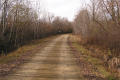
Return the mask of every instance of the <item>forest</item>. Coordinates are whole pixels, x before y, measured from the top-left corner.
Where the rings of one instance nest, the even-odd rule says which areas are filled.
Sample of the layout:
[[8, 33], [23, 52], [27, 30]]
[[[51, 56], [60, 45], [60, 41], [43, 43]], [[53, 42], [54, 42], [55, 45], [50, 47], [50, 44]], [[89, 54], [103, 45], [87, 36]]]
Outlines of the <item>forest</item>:
[[[62, 69], [63, 67], [62, 62], [65, 66], [67, 62], [61, 55], [65, 57], [69, 60], [68, 62], [69, 64], [76, 63], [73, 59], [75, 57], [76, 60], [83, 58], [83, 65], [90, 65], [93, 63], [94, 67], [98, 66], [100, 66], [95, 69], [99, 71], [96, 73], [101, 73], [99, 72], [100, 68], [103, 74], [103, 76], [105, 71], [111, 74], [111, 73], [115, 74], [115, 77], [118, 77], [120, 73], [120, 0], [88, 0], [91, 2], [83, 4], [84, 6], [81, 7], [76, 13], [74, 21], [70, 21], [66, 18], [62, 18], [61, 16], [55, 16], [51, 13], [44, 11], [42, 11], [42, 5], [40, 8], [36, 8], [32, 5], [31, 0], [0, 0], [0, 56], [1, 60], [0, 61], [6, 60], [8, 59], [2, 59], [10, 53], [20, 48], [25, 45], [37, 40], [43, 39], [43, 38], [56, 35], [65, 34], [69, 34], [67, 35], [59, 36], [59, 38], [55, 40], [51, 38], [51, 46], [50, 44], [43, 47], [43, 52], [39, 53], [40, 54], [37, 53], [41, 60], [43, 64], [42, 66], [46, 66], [44, 61], [43, 61], [41, 57], [41, 53], [46, 53], [46, 55], [44, 54], [45, 59], [51, 60], [50, 64], [57, 63], [54, 65], [60, 65], [59, 68]], [[67, 44], [70, 42], [69, 38], [72, 36], [70, 35], [75, 36], [80, 39], [77, 43], [72, 41], [71, 40], [71, 44], [75, 44], [71, 49], [71, 45]], [[79, 46], [79, 48], [78, 52], [74, 50], [73, 49], [74, 54], [69, 54], [72, 53], [72, 48], [75, 48], [76, 44], [78, 48]], [[81, 70], [86, 68], [86, 70], [90, 70], [85, 66], [81, 68]], [[70, 69], [75, 70], [75, 68], [71, 66], [75, 65], [70, 65]], [[36, 63], [38, 67], [42, 65], [41, 64]], [[47, 52], [46, 47], [50, 47], [50, 48]], [[50, 58], [50, 54], [54, 58], [52, 59]], [[73, 55], [78, 55], [76, 56], [81, 58], [77, 58]], [[37, 57], [36, 61], [39, 61], [39, 58]], [[59, 62], [54, 62], [58, 60], [62, 60]], [[82, 52], [84, 52], [87, 54], [82, 54]], [[73, 77], [71, 76], [65, 75], [68, 77]], [[85, 60], [88, 64], [84, 63]], [[78, 64], [75, 64], [77, 67], [78, 67]], [[63, 68], [63, 72], [67, 72], [64, 70]], [[106, 79], [106, 75], [105, 77], [101, 76]], [[56, 57], [55, 58], [56, 55], [60, 55]], [[91, 58], [92, 55], [92, 60], [89, 58]], [[108, 79], [111, 80], [115, 80], [113, 79]], [[79, 56], [79, 52], [81, 53]], [[87, 59], [88, 57], [88, 61], [86, 61]], [[90, 60], [91, 60], [91, 64], [90, 64]], [[57, 68], [58, 72], [60, 72]], [[20, 53], [15, 52], [18, 54]], [[81, 63], [82, 65], [82, 62], [78, 62]], [[42, 47], [37, 47], [40, 48]], [[10, 57], [12, 56], [7, 56]], [[17, 58], [16, 61], [17, 63]], [[4, 67], [2, 64], [1, 65]], [[69, 68], [64, 68], [67, 69]]]
[[[118, 0], [90, 0], [90, 3], [86, 4], [85, 5], [82, 9], [80, 9], [76, 16], [74, 23], [74, 34], [79, 36], [81, 39], [81, 41], [79, 43], [86, 47], [86, 49], [90, 50], [94, 53], [96, 49], [96, 53], [93, 55], [97, 55], [97, 59], [98, 58], [102, 60], [103, 60], [105, 66], [111, 71], [114, 71], [111, 73], [116, 73], [114, 69], [118, 69], [116, 70], [117, 72], [120, 66], [120, 1]], [[99, 53], [98, 50], [102, 51], [104, 52]]]
[[[36, 9], [32, 6], [31, 5], [29, 0], [0, 0], [0, 53], [5, 55], [9, 52], [14, 50], [27, 43], [33, 40], [36, 40], [45, 37], [58, 34], [64, 33], [68, 33], [72, 32], [71, 22], [70, 22], [66, 19], [65, 18], [55, 17], [52, 15], [46, 12], [44, 12], [38, 13]], [[43, 16], [40, 16], [41, 15]]]
[[76, 14], [76, 18], [74, 24], [75, 24], [74, 27], [74, 33], [80, 35], [85, 44], [91, 44], [98, 45], [111, 50], [112, 54], [110, 55], [115, 56], [120, 56], [119, 52], [120, 50], [120, 35], [119, 37], [120, 33], [120, 4], [119, 0], [91, 0], [91, 3], [89, 4], [81, 10], [79, 12], [77, 16]]

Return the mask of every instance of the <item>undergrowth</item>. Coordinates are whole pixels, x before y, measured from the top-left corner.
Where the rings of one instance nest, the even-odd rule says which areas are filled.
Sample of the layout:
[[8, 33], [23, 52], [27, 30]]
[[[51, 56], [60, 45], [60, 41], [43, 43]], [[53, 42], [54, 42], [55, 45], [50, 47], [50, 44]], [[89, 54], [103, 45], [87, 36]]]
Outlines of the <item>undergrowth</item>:
[[105, 52], [107, 55], [111, 55], [111, 51], [109, 50], [104, 50], [103, 54], [100, 54], [102, 51], [98, 54], [97, 54], [94, 52], [93, 52], [87, 48], [83, 45], [79, 43], [80, 42], [74, 39], [77, 37], [72, 37], [73, 42], [72, 40], [72, 46], [74, 46], [78, 52], [79, 52], [86, 57], [83, 57], [84, 60], [92, 64], [97, 68], [98, 72], [100, 72], [104, 77], [105, 78], [108, 80], [118, 80], [120, 79], [116, 79], [115, 75], [113, 74], [115, 73], [111, 73], [110, 71], [106, 70], [108, 69], [104, 66], [104, 62], [103, 57], [105, 56], [103, 56]]

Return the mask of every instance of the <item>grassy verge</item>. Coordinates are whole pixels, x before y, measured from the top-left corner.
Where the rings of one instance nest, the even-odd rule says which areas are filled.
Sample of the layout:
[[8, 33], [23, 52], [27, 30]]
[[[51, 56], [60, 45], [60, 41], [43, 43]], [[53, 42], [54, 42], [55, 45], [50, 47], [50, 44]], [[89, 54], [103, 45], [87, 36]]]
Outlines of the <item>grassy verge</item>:
[[[117, 80], [119, 79], [115, 79], [112, 73], [107, 70], [104, 65], [104, 61], [98, 58], [93, 56], [95, 54], [96, 56], [96, 54], [91, 52], [91, 51], [87, 49], [82, 45], [78, 43], [80, 41], [76, 40], [75, 41], [75, 37], [73, 37], [69, 40], [72, 40], [72, 46], [79, 52], [80, 52], [81, 55], [84, 55], [84, 57], [82, 57], [83, 60], [90, 63], [96, 67], [98, 72], [101, 74], [102, 74], [102, 76], [108, 80]], [[92, 55], [91, 56], [91, 54], [92, 54]]]
[[90, 55], [90, 51], [89, 51], [82, 46], [76, 43], [73, 43], [73, 47], [74, 45], [76, 49], [80, 52], [81, 52], [82, 55], [86, 55], [85, 56], [84, 60], [91, 63], [95, 66], [96, 66], [97, 69], [98, 67], [98, 71], [103, 75], [105, 76], [103, 77], [106, 77], [110, 75], [110, 73], [106, 70], [105, 69], [102, 64], [102, 61], [100, 59], [93, 57]]
[[10, 53], [6, 56], [2, 55], [1, 57], [0, 55], [0, 64], [4, 64], [8, 63], [17, 59], [25, 54], [27, 54], [25, 53], [35, 49], [37, 47], [44, 44], [45, 42], [49, 41], [53, 38], [55, 37], [49, 37], [47, 38], [46, 38], [38, 40], [33, 41], [28, 44], [21, 47], [14, 51]]

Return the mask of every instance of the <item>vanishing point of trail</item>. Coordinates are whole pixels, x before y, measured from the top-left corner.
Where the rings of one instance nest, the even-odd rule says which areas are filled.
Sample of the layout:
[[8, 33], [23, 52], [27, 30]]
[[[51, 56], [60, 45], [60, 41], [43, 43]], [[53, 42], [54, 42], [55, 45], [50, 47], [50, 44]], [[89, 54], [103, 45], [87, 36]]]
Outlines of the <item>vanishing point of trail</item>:
[[54, 39], [50, 42], [44, 47], [43, 48], [43, 49], [39, 51], [33, 56], [32, 57], [30, 61], [26, 62], [22, 65], [17, 70], [5, 77], [6, 78], [0, 79], [1, 80], [82, 80], [82, 78], [80, 74], [81, 74], [81, 72], [78, 65], [77, 64], [76, 59], [72, 53], [72, 52], [69, 47], [67, 43], [67, 37], [68, 39], [69, 35], [63, 35], [61, 36], [60, 36]]

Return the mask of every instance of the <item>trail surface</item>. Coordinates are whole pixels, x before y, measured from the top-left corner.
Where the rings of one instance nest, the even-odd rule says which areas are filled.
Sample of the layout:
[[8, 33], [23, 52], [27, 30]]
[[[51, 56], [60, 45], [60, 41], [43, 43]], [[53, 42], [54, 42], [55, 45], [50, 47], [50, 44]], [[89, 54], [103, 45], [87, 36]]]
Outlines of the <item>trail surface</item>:
[[69, 35], [63, 35], [61, 36], [60, 36], [53, 40], [48, 44], [41, 50], [36, 53], [35, 54], [35, 55], [31, 57], [30, 61], [24, 61], [26, 62], [17, 69], [17, 70], [5, 77], [0, 79], [1, 80], [85, 80], [80, 76], [81, 72], [78, 65], [77, 66], [76, 59], [73, 54], [72, 54], [70, 49], [67, 43], [67, 39]]

